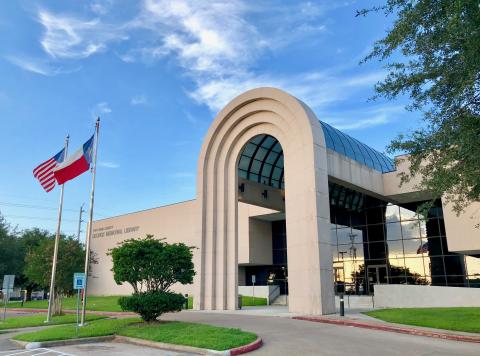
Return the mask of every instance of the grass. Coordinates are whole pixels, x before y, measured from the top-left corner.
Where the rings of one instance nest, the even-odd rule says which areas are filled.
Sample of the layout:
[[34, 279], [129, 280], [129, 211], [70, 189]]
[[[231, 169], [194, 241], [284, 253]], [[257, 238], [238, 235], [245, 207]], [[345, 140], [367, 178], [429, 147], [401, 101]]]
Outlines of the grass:
[[60, 340], [98, 336], [104, 336], [116, 334], [131, 337], [173, 344], [190, 346], [211, 349], [220, 351], [244, 345], [254, 341], [257, 337], [255, 334], [237, 329], [225, 328], [202, 324], [179, 322], [162, 322], [148, 323], [142, 322], [137, 318], [125, 318], [123, 319], [107, 319], [94, 321], [78, 329], [73, 325], [68, 325], [44, 329], [39, 331], [21, 334], [14, 337], [15, 339], [28, 342]]
[[260, 306], [267, 305], [267, 298], [254, 297], [250, 296], [242, 296], [242, 306]]
[[410, 325], [457, 331], [477, 333], [480, 333], [480, 308], [476, 307], [460, 307], [456, 308], [413, 308], [391, 309], [376, 310], [364, 313], [375, 318], [389, 322]]
[[68, 325], [44, 329], [39, 331], [32, 332], [16, 335], [13, 339], [30, 342], [39, 341], [65, 340], [66, 339], [81, 338], [99, 336], [106, 336], [115, 334], [122, 328], [131, 323], [138, 323], [142, 319], [136, 318], [123, 318], [121, 319], [105, 319], [91, 322], [84, 326], [77, 329], [75, 325]]
[[[45, 326], [46, 314], [35, 314], [37, 315], [32, 315], [16, 317], [9, 317], [4, 321], [0, 322], [0, 330], [12, 329], [29, 327], [40, 326]], [[58, 325], [63, 324], [76, 323], [76, 315], [68, 314], [70, 315], [54, 316], [51, 321], [48, 325]], [[86, 320], [95, 320], [105, 318], [104, 316], [94, 315], [88, 315]]]
[[[100, 311], [121, 312], [122, 310], [118, 304], [118, 300], [119, 296], [89, 296], [87, 299], [87, 310], [94, 311]], [[267, 305], [267, 299], [265, 298], [242, 296], [242, 306], [254, 306]], [[30, 301], [24, 303], [23, 308], [28, 309], [47, 309], [48, 305], [48, 300], [42, 300], [40, 301]], [[66, 310], [75, 310], [77, 301], [76, 297], [67, 297], [62, 299], [62, 307]], [[22, 308], [21, 302], [12, 302], [8, 304], [8, 308]], [[188, 296], [188, 309], [193, 309], [193, 298]]]
[[[89, 296], [87, 299], [87, 310], [96, 311], [103, 311], [120, 312], [122, 311], [117, 301], [118, 301], [119, 296]], [[41, 300], [39, 301], [29, 301], [24, 303], [23, 308], [32, 309], [47, 309], [48, 305], [48, 300]], [[77, 306], [77, 296], [73, 297], [67, 297], [62, 299], [62, 309], [68, 309], [75, 310]], [[8, 304], [8, 308], [22, 308], [21, 302], [13, 302]]]
[[173, 344], [182, 345], [218, 350], [225, 350], [247, 344], [256, 340], [257, 335], [252, 333], [243, 331], [239, 329], [226, 328], [202, 324], [182, 322], [165, 322], [163, 323], [150, 323], [132, 324], [120, 330], [118, 334], [125, 336]]

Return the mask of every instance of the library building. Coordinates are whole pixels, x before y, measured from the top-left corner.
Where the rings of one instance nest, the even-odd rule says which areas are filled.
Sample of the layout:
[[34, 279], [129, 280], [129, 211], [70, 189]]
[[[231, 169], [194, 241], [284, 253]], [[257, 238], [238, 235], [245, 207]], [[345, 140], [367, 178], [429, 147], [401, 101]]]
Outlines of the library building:
[[418, 205], [431, 200], [430, 192], [419, 190], [420, 176], [401, 186], [399, 173], [409, 171], [406, 156], [391, 158], [367, 145], [368, 137], [356, 139], [317, 118], [307, 104], [283, 91], [273, 88], [259, 88], [245, 92], [234, 99], [217, 114], [204, 139], [198, 160], [195, 199], [95, 221], [90, 245], [98, 261], [92, 268], [88, 290], [90, 295], [119, 295], [133, 293], [129, 285], [117, 285], [113, 279], [111, 258], [106, 252], [126, 239], [144, 237], [148, 235], [197, 247], [194, 251], [195, 276], [193, 285], [175, 286], [174, 290], [193, 297], [193, 308], [199, 310], [233, 310], [239, 308], [239, 295], [267, 298], [267, 305], [284, 305], [290, 312], [308, 314], [329, 314], [335, 312], [339, 294], [344, 294], [354, 306], [376, 307], [480, 306], [480, 202], [473, 203], [458, 216], [447, 201], [437, 200], [424, 217], [416, 214]]

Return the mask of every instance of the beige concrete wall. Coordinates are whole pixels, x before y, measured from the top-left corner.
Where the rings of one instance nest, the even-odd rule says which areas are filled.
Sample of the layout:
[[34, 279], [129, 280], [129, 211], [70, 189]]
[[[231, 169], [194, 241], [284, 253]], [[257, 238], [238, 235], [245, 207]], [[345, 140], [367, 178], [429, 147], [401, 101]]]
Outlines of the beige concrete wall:
[[443, 204], [443, 210], [447, 241], [449, 251], [454, 252], [458, 252], [472, 254], [480, 254], [480, 202], [475, 202], [465, 209], [463, 213], [458, 216], [453, 210], [451, 204]]
[[344, 182], [346, 186], [354, 186], [360, 188], [364, 191], [370, 192], [374, 195], [382, 195], [384, 194], [382, 173], [336, 152], [328, 149], [327, 152], [327, 157], [328, 175], [340, 181]]
[[[271, 240], [271, 226], [270, 228], [270, 234], [268, 238], [270, 242], [270, 249], [268, 252], [268, 242], [266, 241], [266, 233], [268, 233], [268, 229], [265, 225], [272, 226], [263, 222], [257, 224], [251, 221], [250, 217], [256, 217], [270, 214], [276, 212], [273, 210], [240, 202], [238, 204], [238, 264], [270, 264], [264, 261], [272, 261]], [[259, 252], [255, 251], [256, 238], [260, 238], [259, 243]], [[260, 255], [264, 253], [264, 257]]]
[[[133, 290], [128, 283], [120, 286], [116, 284], [113, 278], [111, 257], [107, 255], [108, 251], [126, 239], [135, 238], [142, 238], [151, 233], [156, 238], [165, 238], [169, 243], [182, 242], [188, 245], [198, 247], [200, 243], [200, 238], [196, 232], [195, 225], [198, 220], [198, 207], [195, 200], [119, 216], [94, 222], [93, 228], [94, 232], [91, 242], [91, 248], [98, 260], [98, 264], [93, 264], [91, 276], [88, 282], [88, 295], [118, 295], [131, 294]], [[193, 285], [187, 286], [175, 285], [174, 290], [179, 292], [193, 294]], [[193, 254], [199, 253], [197, 248]]]
[[270, 221], [266, 221], [253, 218], [249, 218], [250, 231], [249, 238], [250, 242], [249, 246], [250, 262], [251, 264], [264, 265], [270, 265], [273, 263], [272, 256], [272, 226]]
[[[91, 249], [96, 255], [99, 264], [93, 265], [88, 291], [89, 295], [123, 295], [132, 293], [132, 288], [127, 284], [119, 286], [114, 282], [113, 278], [111, 257], [107, 255], [109, 249], [113, 248], [126, 239], [135, 238], [142, 238], [151, 233], [157, 238], [165, 238], [169, 243], [182, 242], [188, 245], [199, 247], [200, 241], [195, 225], [198, 221], [198, 206], [194, 200], [176, 204], [160, 207], [100, 220], [94, 222], [94, 233], [91, 243]], [[249, 218], [274, 213], [274, 210], [259, 207], [239, 202], [239, 264], [268, 264], [272, 263], [271, 238], [271, 223], [263, 221]], [[193, 294], [193, 287], [176, 285], [173, 289], [179, 292]], [[193, 254], [198, 254], [198, 248]]]
[[375, 285], [375, 297], [374, 295], [375, 308], [402, 308], [425, 307], [480, 307], [480, 288], [474, 288], [450, 287], [433, 286], [411, 285]]

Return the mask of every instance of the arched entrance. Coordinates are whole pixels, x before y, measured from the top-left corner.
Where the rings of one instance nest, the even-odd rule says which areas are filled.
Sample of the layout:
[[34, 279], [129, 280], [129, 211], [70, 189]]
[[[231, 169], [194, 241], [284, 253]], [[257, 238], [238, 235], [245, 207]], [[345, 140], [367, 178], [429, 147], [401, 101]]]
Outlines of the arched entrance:
[[332, 257], [330, 241], [330, 225], [327, 169], [325, 141], [320, 123], [313, 113], [304, 103], [280, 90], [272, 88], [259, 88], [247, 92], [234, 99], [216, 117], [206, 136], [199, 159], [197, 189], [201, 213], [198, 233], [202, 236], [200, 250], [196, 257], [197, 274], [195, 280], [195, 309], [233, 310], [237, 308], [238, 262], [238, 188], [237, 166], [242, 148], [255, 136], [267, 135], [277, 138], [283, 149], [285, 173], [285, 209], [288, 217], [286, 222], [289, 275], [289, 311], [312, 314], [326, 314], [334, 312]]

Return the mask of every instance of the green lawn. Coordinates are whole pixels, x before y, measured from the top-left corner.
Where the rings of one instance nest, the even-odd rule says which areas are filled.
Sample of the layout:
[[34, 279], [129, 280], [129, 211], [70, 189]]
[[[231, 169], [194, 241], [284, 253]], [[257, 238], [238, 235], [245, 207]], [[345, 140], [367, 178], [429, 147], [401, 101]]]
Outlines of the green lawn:
[[[92, 296], [87, 298], [87, 310], [94, 311], [102, 311], [121, 312], [122, 310], [118, 304], [118, 300], [119, 296]], [[265, 298], [242, 296], [242, 306], [252, 306], [267, 305], [267, 299]], [[24, 303], [23, 308], [38, 309], [47, 309], [48, 305], [47, 299], [40, 301], [30, 301]], [[68, 309], [75, 310], [77, 301], [76, 297], [71, 297], [62, 299], [62, 304], [63, 309]], [[20, 302], [13, 302], [8, 304], [8, 308], [20, 308], [22, 307]], [[193, 309], [193, 297], [188, 297], [188, 309]]]
[[84, 326], [78, 328], [78, 333], [75, 325], [68, 325], [43, 329], [43, 330], [16, 335], [15, 339], [29, 342], [38, 341], [43, 341], [62, 340], [76, 338], [80, 338], [98, 336], [106, 336], [115, 334], [120, 329], [131, 323], [137, 323], [142, 320], [139, 318], [124, 318], [120, 319], [105, 319], [91, 322]]
[[376, 310], [365, 313], [366, 315], [389, 322], [403, 324], [441, 329], [476, 333], [480, 333], [480, 308], [471, 307], [469, 308], [413, 308], [391, 309]]
[[[117, 302], [119, 297], [117, 296], [89, 296], [87, 299], [87, 310], [96, 311], [108, 311], [117, 312], [122, 311], [120, 307]], [[30, 301], [24, 303], [23, 308], [40, 309], [47, 309], [48, 305], [48, 300], [43, 300], [41, 301]], [[63, 298], [62, 303], [63, 309], [70, 309], [75, 310], [77, 305], [77, 297], [70, 297], [68, 298]], [[8, 304], [8, 308], [20, 308], [22, 307], [20, 302], [13, 302]]]
[[118, 334], [125, 336], [150, 340], [160, 342], [204, 348], [216, 350], [225, 350], [247, 344], [256, 340], [257, 336], [252, 333], [243, 331], [239, 329], [226, 328], [202, 324], [182, 322], [166, 322], [162, 323], [150, 323], [132, 324], [120, 330]]
[[98, 336], [104, 336], [116, 334], [125, 336], [181, 345], [185, 345], [216, 350], [223, 350], [247, 344], [253, 341], [258, 337], [255, 334], [237, 329], [218, 327], [202, 324], [178, 322], [163, 322], [147, 323], [141, 322], [139, 318], [125, 318], [123, 319], [107, 319], [94, 321], [78, 329], [78, 334], [75, 325], [68, 325], [44, 329], [39, 331], [21, 334], [14, 337], [15, 339], [29, 342], [40, 341], [47, 341]]
[[242, 296], [242, 306], [260, 306], [267, 305], [267, 298], [254, 297], [248, 296]]
[[[0, 321], [0, 330], [22, 328], [26, 327], [41, 326], [45, 326], [46, 314], [36, 314], [34, 315], [23, 316], [15, 317], [9, 317], [4, 321]], [[57, 316], [53, 317], [51, 323], [47, 325], [56, 325], [63, 324], [76, 323], [76, 315], [69, 314], [71, 315], [67, 315]], [[92, 315], [88, 315], [86, 320], [95, 320], [105, 318], [104, 316]]]

